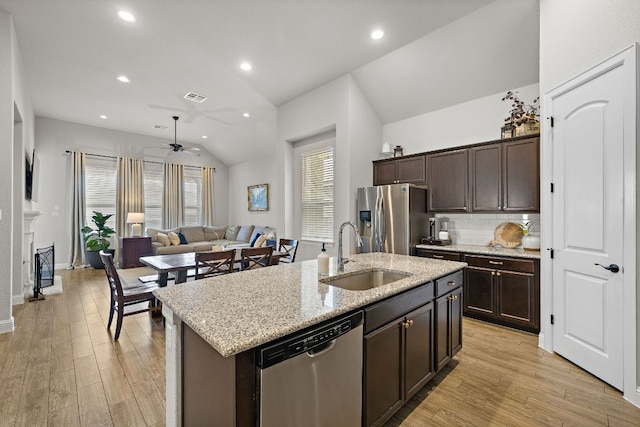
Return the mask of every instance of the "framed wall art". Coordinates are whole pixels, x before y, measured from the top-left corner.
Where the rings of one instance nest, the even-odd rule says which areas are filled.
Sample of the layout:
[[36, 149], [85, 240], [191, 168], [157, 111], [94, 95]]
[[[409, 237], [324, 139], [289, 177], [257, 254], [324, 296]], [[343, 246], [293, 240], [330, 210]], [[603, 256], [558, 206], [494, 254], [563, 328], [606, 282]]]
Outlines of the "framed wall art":
[[248, 211], [268, 211], [268, 184], [260, 184], [258, 185], [248, 186]]

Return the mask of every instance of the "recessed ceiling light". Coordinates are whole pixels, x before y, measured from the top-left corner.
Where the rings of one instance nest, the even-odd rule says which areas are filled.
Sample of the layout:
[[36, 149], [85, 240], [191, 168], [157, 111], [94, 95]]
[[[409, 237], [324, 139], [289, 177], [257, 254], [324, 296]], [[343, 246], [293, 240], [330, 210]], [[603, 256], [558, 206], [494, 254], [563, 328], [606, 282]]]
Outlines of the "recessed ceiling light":
[[119, 17], [123, 20], [127, 22], [134, 23], [136, 22], [134, 15], [127, 11], [119, 11], [118, 14]]
[[250, 113], [246, 112], [244, 114], [243, 112], [243, 117], [248, 118], [250, 117]]
[[379, 40], [383, 38], [385, 34], [383, 30], [377, 29], [379, 30], [374, 30], [370, 35], [371, 39], [375, 40]]
[[123, 75], [117, 77], [117, 80], [123, 83], [129, 83], [131, 82], [129, 78]]
[[209, 137], [206, 135], [202, 135], [202, 139], [206, 139]]
[[107, 119], [108, 117], [105, 115], [100, 115], [99, 118], [103, 119]]
[[247, 62], [242, 62], [240, 66], [242, 70], [248, 71], [252, 70], [252, 66], [251, 64]]

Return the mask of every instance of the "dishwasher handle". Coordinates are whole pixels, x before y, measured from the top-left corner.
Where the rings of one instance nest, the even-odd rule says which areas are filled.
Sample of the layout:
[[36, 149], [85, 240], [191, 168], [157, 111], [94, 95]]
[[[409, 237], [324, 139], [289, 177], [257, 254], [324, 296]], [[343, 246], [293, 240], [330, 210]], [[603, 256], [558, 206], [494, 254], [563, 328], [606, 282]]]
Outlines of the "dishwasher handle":
[[335, 347], [337, 339], [333, 340], [307, 351], [306, 354], [311, 358], [318, 357], [330, 351]]

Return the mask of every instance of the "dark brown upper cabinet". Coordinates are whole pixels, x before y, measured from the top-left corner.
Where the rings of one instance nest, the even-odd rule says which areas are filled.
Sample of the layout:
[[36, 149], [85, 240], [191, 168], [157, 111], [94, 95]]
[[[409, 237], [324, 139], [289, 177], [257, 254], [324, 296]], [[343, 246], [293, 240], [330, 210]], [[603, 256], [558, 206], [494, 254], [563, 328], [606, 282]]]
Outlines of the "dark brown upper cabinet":
[[539, 211], [539, 137], [479, 146], [469, 148], [469, 183], [471, 206], [472, 212], [523, 211]]
[[468, 150], [466, 149], [455, 150], [437, 153], [427, 155], [428, 187], [428, 210], [431, 212], [468, 212]]
[[401, 183], [425, 184], [426, 180], [426, 168], [425, 155], [413, 156], [373, 162], [373, 185], [381, 185]]
[[507, 211], [539, 211], [540, 205], [540, 196], [539, 185], [540, 181], [539, 164], [539, 137], [527, 139], [503, 143], [502, 154], [503, 197], [502, 210]]

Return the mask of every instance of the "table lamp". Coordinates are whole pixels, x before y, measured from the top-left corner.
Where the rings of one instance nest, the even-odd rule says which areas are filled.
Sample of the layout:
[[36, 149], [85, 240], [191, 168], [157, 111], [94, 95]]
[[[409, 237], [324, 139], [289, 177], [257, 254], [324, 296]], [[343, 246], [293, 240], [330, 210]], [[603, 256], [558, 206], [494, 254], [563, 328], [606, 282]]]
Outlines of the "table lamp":
[[131, 235], [134, 237], [141, 237], [141, 223], [144, 223], [145, 219], [145, 214], [142, 212], [128, 212], [126, 222], [131, 225]]

